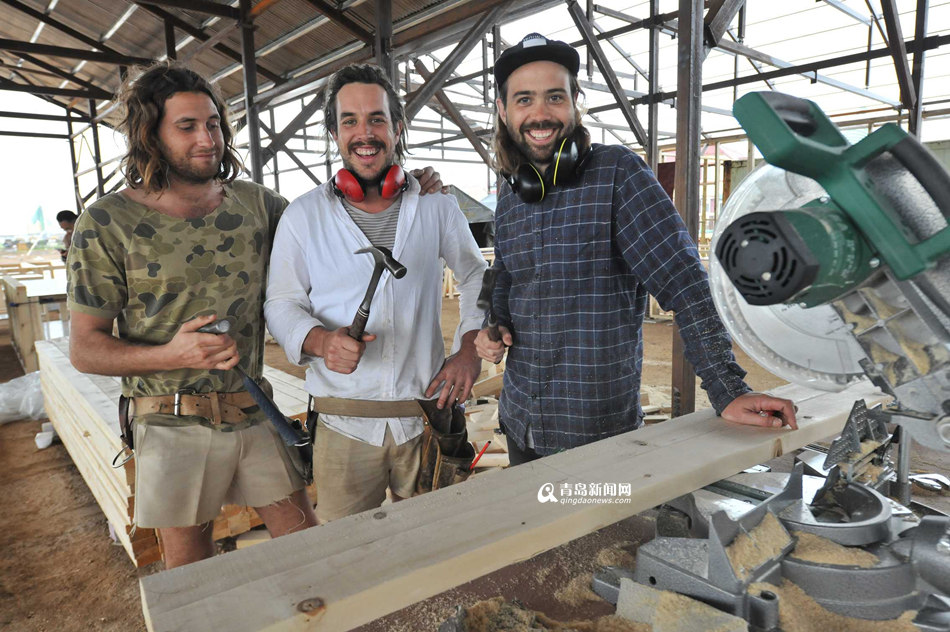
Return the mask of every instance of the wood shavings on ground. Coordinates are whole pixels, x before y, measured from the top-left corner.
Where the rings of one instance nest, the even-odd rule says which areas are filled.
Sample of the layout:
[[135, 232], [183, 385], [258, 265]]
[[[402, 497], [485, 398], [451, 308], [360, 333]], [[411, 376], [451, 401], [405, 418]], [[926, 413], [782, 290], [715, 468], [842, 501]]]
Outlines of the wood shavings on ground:
[[607, 547], [599, 551], [595, 560], [598, 565], [603, 566], [616, 566], [631, 569], [635, 567], [635, 553], [638, 545], [632, 541], [626, 540]]
[[771, 512], [766, 512], [765, 516], [758, 526], [750, 531], [740, 533], [726, 549], [726, 554], [737, 577], [743, 580], [747, 579], [754, 570], [769, 560], [778, 556], [782, 550], [790, 541], [790, 537], [776, 517]]
[[794, 558], [810, 562], [840, 566], [851, 566], [863, 568], [871, 568], [879, 562], [879, 558], [875, 555], [860, 548], [844, 546], [826, 538], [805, 532], [794, 532], [798, 539], [796, 546], [790, 555]]
[[917, 627], [911, 622], [916, 615], [916, 611], [906, 611], [898, 619], [878, 621], [866, 620], [848, 617], [826, 610], [799, 587], [784, 579], [780, 587], [767, 583], [754, 583], [749, 586], [748, 592], [754, 595], [766, 590], [775, 594], [779, 597], [779, 623], [783, 632], [813, 632], [817, 630], [824, 632], [919, 632]]
[[573, 578], [567, 585], [555, 592], [555, 598], [559, 601], [568, 605], [574, 606], [578, 606], [587, 601], [593, 601], [601, 599], [591, 588], [593, 573], [583, 573]]
[[526, 608], [516, 602], [507, 602], [503, 597], [497, 597], [487, 600], [481, 601], [466, 609], [464, 624], [464, 632], [653, 632], [650, 625], [631, 622], [614, 615], [610, 615], [587, 621], [559, 622], [549, 618], [543, 614]]

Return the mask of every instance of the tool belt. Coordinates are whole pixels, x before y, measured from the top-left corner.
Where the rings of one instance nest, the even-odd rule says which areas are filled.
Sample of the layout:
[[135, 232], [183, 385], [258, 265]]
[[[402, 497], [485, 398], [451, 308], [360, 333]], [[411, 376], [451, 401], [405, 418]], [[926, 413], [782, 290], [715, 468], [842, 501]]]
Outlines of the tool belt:
[[327, 397], [311, 397], [311, 409], [322, 414], [369, 418], [416, 417], [423, 416], [423, 411], [418, 400], [383, 401], [350, 399]]
[[317, 413], [369, 418], [413, 417], [423, 416], [425, 427], [422, 442], [419, 477], [417, 481], [416, 493], [425, 493], [466, 480], [470, 473], [471, 464], [475, 456], [475, 449], [467, 440], [466, 422], [463, 409], [457, 404], [438, 410], [436, 400], [375, 401], [322, 397], [312, 397], [307, 425], [312, 437], [316, 431]]
[[168, 395], [131, 398], [130, 414], [133, 417], [152, 413], [172, 414], [178, 416], [196, 416], [206, 418], [214, 425], [222, 423], [236, 424], [246, 420], [247, 416], [242, 409], [253, 407], [257, 405], [250, 394], [246, 391], [226, 393], [213, 392], [203, 393], [190, 393], [186, 391]]

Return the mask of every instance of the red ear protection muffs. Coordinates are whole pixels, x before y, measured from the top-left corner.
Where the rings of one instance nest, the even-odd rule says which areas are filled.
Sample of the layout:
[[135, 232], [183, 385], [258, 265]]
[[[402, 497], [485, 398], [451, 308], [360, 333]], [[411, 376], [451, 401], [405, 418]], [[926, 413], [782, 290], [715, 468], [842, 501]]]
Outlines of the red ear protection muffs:
[[522, 163], [513, 174], [507, 175], [506, 179], [514, 192], [525, 202], [530, 203], [539, 202], [544, 198], [548, 188], [569, 183], [577, 178], [581, 174], [589, 152], [589, 148], [581, 152], [577, 139], [579, 133], [584, 132], [579, 128], [575, 133], [563, 140], [552, 158], [552, 162], [543, 175], [530, 163]]
[[[363, 201], [365, 197], [365, 192], [358, 179], [353, 173], [344, 168], [338, 171], [333, 180], [334, 193], [338, 196], [357, 203]], [[404, 170], [398, 165], [393, 165], [387, 171], [378, 184], [381, 196], [385, 199], [393, 199], [408, 188], [408, 182]]]

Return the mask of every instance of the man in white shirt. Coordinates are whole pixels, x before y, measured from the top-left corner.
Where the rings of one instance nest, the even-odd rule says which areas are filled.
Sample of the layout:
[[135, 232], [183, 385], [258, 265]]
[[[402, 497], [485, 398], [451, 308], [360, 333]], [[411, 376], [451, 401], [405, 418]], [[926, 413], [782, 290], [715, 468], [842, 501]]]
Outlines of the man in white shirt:
[[[306, 387], [320, 416], [315, 438], [314, 473], [318, 496], [317, 517], [324, 522], [380, 506], [389, 488], [395, 500], [410, 496], [415, 488], [423, 423], [416, 400], [436, 397], [439, 409], [466, 400], [482, 366], [473, 344], [484, 315], [475, 306], [485, 262], [454, 197], [439, 194], [420, 197], [418, 182], [400, 170], [405, 156], [407, 121], [398, 96], [381, 70], [371, 65], [351, 65], [335, 73], [324, 86], [324, 121], [346, 167], [335, 178], [295, 200], [283, 214], [273, 245], [265, 311], [268, 327], [293, 363], [307, 366]], [[358, 342], [347, 334], [375, 266], [374, 257], [354, 252], [371, 245], [390, 248], [394, 258], [408, 269], [400, 280], [384, 272], [375, 293], [366, 330]], [[451, 356], [446, 359], [440, 324], [443, 260], [455, 274], [460, 295], [460, 321]]]

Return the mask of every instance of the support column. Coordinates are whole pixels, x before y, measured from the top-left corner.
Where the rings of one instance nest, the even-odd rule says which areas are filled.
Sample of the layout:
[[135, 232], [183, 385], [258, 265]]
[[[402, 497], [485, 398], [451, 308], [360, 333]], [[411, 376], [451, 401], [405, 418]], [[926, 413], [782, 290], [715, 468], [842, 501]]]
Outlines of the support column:
[[77, 214], [81, 213], [83, 209], [78, 177], [78, 167], [73, 136], [74, 132], [72, 121], [72, 112], [67, 109], [66, 114], [67, 132], [69, 137], [67, 140], [69, 146], [73, 184], [76, 204], [76, 210]]
[[[274, 190], [280, 193], [279, 180], [278, 152], [275, 152], [271, 158], [272, 164], [272, 171], [274, 179]], [[277, 129], [276, 128], [274, 112], [274, 108], [272, 107], [268, 109], [270, 124], [270, 128], [273, 130]], [[306, 136], [306, 128], [304, 127], [303, 131]]]
[[177, 55], [176, 44], [174, 30], [174, 25], [165, 19], [164, 24], [164, 35], [167, 59], [172, 60], [177, 60]]
[[[650, 168], [656, 173], [658, 169], [659, 160], [658, 141], [658, 113], [659, 103], [652, 98], [648, 104], [648, 147], [645, 147]], [[659, 68], [659, 42], [660, 30], [658, 25], [653, 23], [649, 31], [649, 61], [648, 65], [649, 81], [648, 91], [651, 97], [659, 92], [658, 76]], [[659, 13], [659, 0], [650, 0], [650, 18], [654, 21]]]
[[910, 113], [908, 124], [910, 133], [919, 138], [922, 121], [923, 101], [922, 96], [925, 52], [922, 46], [922, 40], [927, 36], [928, 24], [929, 0], [918, 0], [915, 21], [915, 38], [912, 62], [912, 81], [916, 97], [915, 107]]
[[252, 180], [259, 184], [263, 184], [263, 169], [260, 132], [259, 109], [255, 101], [257, 93], [257, 69], [256, 65], [252, 16], [251, 11], [251, 0], [240, 0], [240, 22], [242, 46], [242, 60], [244, 75], [245, 101], [245, 112], [247, 128], [249, 133], [249, 163]]
[[[704, 56], [703, 27], [703, 0], [679, 0], [678, 37], [678, 73], [676, 106], [677, 118], [676, 162], [674, 188], [675, 204], [683, 218], [692, 239], [697, 241], [700, 200], [700, 173], [699, 166], [701, 119], [702, 63]], [[695, 375], [692, 367], [685, 357], [683, 342], [677, 326], [673, 340], [672, 417], [683, 415], [695, 411]]]
[[392, 51], [392, 5], [391, 0], [376, 0], [376, 9], [377, 26], [374, 37], [375, 57], [375, 64], [383, 69], [386, 74], [395, 86], [397, 79]]
[[89, 99], [89, 107], [91, 122], [91, 129], [93, 141], [94, 158], [97, 181], [97, 196], [101, 197], [105, 196], [103, 175], [101, 165], [102, 161], [99, 138], [96, 105], [94, 100]]

